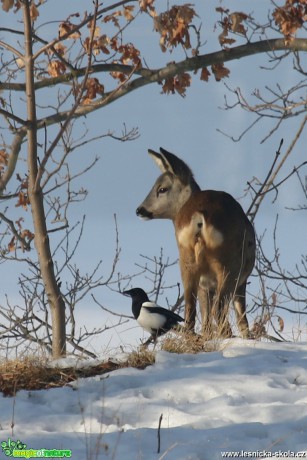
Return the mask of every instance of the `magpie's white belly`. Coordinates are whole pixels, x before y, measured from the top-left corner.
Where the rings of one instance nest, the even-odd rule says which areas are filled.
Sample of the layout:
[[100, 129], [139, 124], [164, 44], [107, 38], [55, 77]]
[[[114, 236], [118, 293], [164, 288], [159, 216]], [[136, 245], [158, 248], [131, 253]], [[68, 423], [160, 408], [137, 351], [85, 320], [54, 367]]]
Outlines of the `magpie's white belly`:
[[165, 323], [165, 318], [161, 315], [157, 313], [150, 313], [146, 307], [142, 307], [139, 315], [137, 319], [138, 323], [147, 331], [151, 333], [152, 329], [157, 330], [162, 328]]

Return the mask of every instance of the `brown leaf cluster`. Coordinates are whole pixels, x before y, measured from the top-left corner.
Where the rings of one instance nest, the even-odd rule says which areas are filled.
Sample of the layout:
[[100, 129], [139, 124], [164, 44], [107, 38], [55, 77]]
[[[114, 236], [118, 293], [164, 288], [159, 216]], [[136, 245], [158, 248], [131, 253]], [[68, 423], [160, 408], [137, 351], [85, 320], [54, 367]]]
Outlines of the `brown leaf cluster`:
[[[83, 94], [82, 101], [81, 101], [83, 105], [89, 104], [99, 95], [103, 95], [104, 93], [104, 86], [100, 83], [98, 79], [94, 77], [95, 78], [88, 78], [86, 82], [84, 96]], [[76, 94], [81, 88], [81, 84], [77, 89]]]
[[23, 218], [19, 218], [15, 223], [19, 230], [18, 235], [18, 237], [14, 235], [8, 244], [8, 250], [9, 252], [13, 252], [17, 250], [18, 248], [18, 242], [20, 245], [20, 249], [24, 252], [25, 248], [25, 244], [27, 244], [31, 242], [34, 238], [34, 234], [29, 230], [22, 227]]
[[65, 74], [66, 70], [66, 66], [62, 61], [58, 60], [51, 60], [48, 65], [47, 70], [50, 76], [55, 77]]
[[119, 18], [122, 17], [127, 21], [130, 21], [134, 19], [133, 13], [134, 9], [134, 5], [130, 5], [126, 6], [124, 5], [122, 10], [117, 10], [110, 14], [105, 16], [102, 21], [106, 23], [111, 22], [115, 25], [114, 26], [120, 29], [120, 25]]
[[[230, 72], [230, 70], [224, 66], [224, 63], [216, 63], [218, 64], [213, 64], [211, 67], [212, 72], [216, 80], [216, 81], [220, 81], [222, 79], [229, 76]], [[200, 80], [208, 82], [209, 78], [211, 74], [208, 68], [202, 68], [201, 73]]]
[[110, 74], [113, 78], [118, 80], [120, 84], [121, 83], [124, 83], [127, 79], [127, 75], [125, 73], [117, 71], [112, 71], [114, 72], [110, 72]]
[[132, 43], [129, 43], [125, 45], [120, 45], [118, 48], [118, 52], [122, 54], [119, 60], [121, 62], [124, 64], [130, 64], [130, 63], [137, 67], [140, 65], [140, 53], [138, 49], [136, 49]]
[[176, 92], [182, 96], [185, 96], [187, 87], [189, 87], [191, 82], [191, 76], [187, 73], [182, 73], [184, 74], [177, 75], [168, 79], [166, 79], [162, 87], [162, 92], [166, 94], [175, 94]]
[[307, 0], [286, 0], [284, 7], [277, 7], [273, 13], [273, 17], [282, 34], [284, 35], [286, 44], [288, 44], [293, 40], [298, 29], [300, 29], [307, 20]]
[[25, 210], [27, 210], [30, 203], [28, 195], [28, 179], [27, 177], [23, 179], [18, 173], [15, 178], [20, 182], [18, 196], [17, 194], [18, 199], [16, 204], [15, 207], [21, 207]]
[[18, 200], [15, 206], [17, 207], [21, 207], [26, 210], [28, 209], [28, 205], [30, 204], [28, 195], [29, 194], [25, 191], [20, 190], [18, 194]]
[[76, 29], [76, 25], [72, 23], [68, 20], [67, 20], [60, 24], [59, 29], [59, 37], [62, 38], [64, 37], [68, 39], [72, 39], [75, 40], [81, 37], [80, 31]]
[[190, 4], [185, 4], [180, 6], [176, 5], [172, 6], [168, 11], [162, 13], [154, 18], [154, 28], [160, 35], [160, 47], [164, 53], [169, 48], [173, 48], [181, 44], [186, 49], [191, 48], [189, 28], [195, 16], [197, 16], [195, 11]]
[[21, 6], [21, 4], [20, 0], [1, 0], [2, 5], [2, 9], [6, 12], [7, 12], [15, 6], [16, 9], [14, 10], [17, 11]]
[[54, 49], [59, 56], [64, 57], [66, 52], [66, 48], [62, 43], [58, 43], [54, 45]]
[[2, 9], [6, 12], [8, 12], [12, 7], [13, 9], [14, 4], [14, 0], [1, 0], [2, 5]]
[[32, 21], [34, 21], [38, 18], [39, 14], [38, 8], [36, 6], [34, 2], [35, 1], [32, 1], [30, 7], [30, 16]]
[[88, 37], [84, 40], [83, 45], [87, 53], [93, 52], [93, 54], [97, 56], [101, 52], [105, 54], [110, 54], [110, 50], [109, 47], [111, 43], [111, 41], [109, 37], [105, 34], [104, 34], [93, 40], [93, 41]]
[[[128, 44], [116, 46], [113, 44], [114, 49], [122, 55], [117, 62], [120, 62], [127, 65], [132, 64], [136, 69], [140, 67], [141, 63], [140, 53], [138, 49], [134, 47], [133, 43], [128, 43]], [[111, 76], [116, 79], [121, 83], [125, 82], [128, 76], [122, 72], [114, 71], [110, 72]]]
[[[19, 0], [1, 0], [2, 5], [2, 9], [6, 12], [7, 12], [15, 6], [15, 12], [19, 10], [22, 6], [22, 2]], [[32, 0], [30, 4], [30, 15], [31, 19], [33, 22], [37, 19], [39, 15], [39, 11], [36, 4], [34, 0]], [[43, 0], [41, 0], [37, 3], [42, 3]]]
[[2, 149], [1, 151], [0, 149], [0, 172], [4, 170], [6, 165], [7, 165], [8, 161], [8, 155], [6, 151]]
[[217, 82], [224, 78], [229, 76], [230, 71], [229, 69], [225, 67], [223, 63], [216, 63], [218, 64], [213, 64], [211, 67], [213, 73]]
[[130, 21], [134, 19], [134, 17], [132, 13], [134, 9], [134, 7], [133, 5], [127, 6], [124, 5], [123, 10], [123, 14], [124, 18], [128, 21]]
[[[244, 22], [250, 17], [242, 12], [233, 12], [231, 13], [229, 9], [225, 9], [221, 7], [219, 7], [215, 10], [221, 14], [221, 19], [220, 24], [222, 28], [222, 32], [220, 34], [218, 38], [220, 43], [223, 47], [230, 45], [236, 42], [236, 39], [234, 38], [234, 34], [238, 34], [246, 37], [247, 32], [247, 28], [244, 26]], [[230, 38], [229, 34], [233, 34]]]
[[155, 0], [139, 0], [139, 6], [141, 11], [149, 14], [153, 17], [156, 17], [157, 15], [154, 4], [155, 2]]
[[201, 80], [208, 82], [209, 78], [210, 74], [211, 75], [210, 71], [206, 68], [203, 68], [201, 71], [200, 81]]

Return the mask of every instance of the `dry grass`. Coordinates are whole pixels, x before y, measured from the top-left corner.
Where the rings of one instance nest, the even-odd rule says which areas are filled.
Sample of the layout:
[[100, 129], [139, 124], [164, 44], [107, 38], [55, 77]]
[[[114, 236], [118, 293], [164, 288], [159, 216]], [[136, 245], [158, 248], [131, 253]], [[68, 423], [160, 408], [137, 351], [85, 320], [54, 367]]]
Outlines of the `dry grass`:
[[188, 331], [184, 331], [175, 335], [169, 335], [164, 338], [161, 345], [161, 349], [168, 352], [181, 354], [182, 353], [188, 353], [195, 354], [204, 351], [205, 342], [203, 336]]
[[5, 396], [14, 396], [18, 390], [33, 390], [53, 388], [64, 386], [80, 377], [86, 377], [103, 374], [121, 367], [121, 365], [108, 362], [93, 366], [79, 369], [73, 368], [50, 368], [44, 360], [26, 358], [21, 360], [8, 360], [0, 363], [0, 391]]
[[226, 341], [220, 336], [216, 333], [212, 338], [212, 333], [210, 336], [205, 334], [201, 335], [193, 332], [184, 330], [182, 329], [179, 334], [173, 335], [166, 335], [161, 344], [161, 349], [168, 352], [182, 354], [180, 353], [192, 354], [196, 354], [202, 352], [208, 352], [219, 351], [227, 346], [227, 339]]
[[132, 353], [128, 360], [123, 363], [115, 363], [110, 360], [93, 366], [78, 368], [74, 367], [64, 368], [49, 367], [46, 360], [26, 358], [21, 360], [9, 360], [0, 362], [0, 391], [5, 396], [14, 396], [18, 391], [23, 390], [31, 391], [34, 390], [47, 389], [65, 386], [79, 378], [89, 377], [104, 374], [123, 367], [136, 367], [142, 369], [154, 362], [154, 358], [149, 356], [149, 351], [147, 357], [144, 353], [137, 358], [137, 353]]
[[[23, 390], [31, 391], [34, 390], [47, 389], [66, 386], [79, 378], [82, 378], [100, 375], [122, 368], [131, 367], [142, 369], [155, 363], [155, 351], [148, 350], [147, 348], [141, 348], [136, 351], [132, 351], [124, 362], [116, 363], [111, 360], [91, 366], [81, 367], [49, 367], [47, 359], [41, 358], [25, 358], [18, 360], [6, 360], [0, 361], [0, 392], [5, 396], [14, 396], [18, 391]], [[221, 349], [221, 340], [215, 340], [206, 341], [205, 337], [182, 329], [175, 334], [170, 334], [163, 337], [159, 342], [159, 349], [172, 353], [190, 353], [195, 354], [201, 352], [217, 351]]]
[[155, 352], [149, 350], [145, 348], [141, 348], [138, 350], [134, 351], [130, 353], [127, 362], [128, 366], [140, 369], [143, 369], [150, 365], [154, 364], [155, 362]]

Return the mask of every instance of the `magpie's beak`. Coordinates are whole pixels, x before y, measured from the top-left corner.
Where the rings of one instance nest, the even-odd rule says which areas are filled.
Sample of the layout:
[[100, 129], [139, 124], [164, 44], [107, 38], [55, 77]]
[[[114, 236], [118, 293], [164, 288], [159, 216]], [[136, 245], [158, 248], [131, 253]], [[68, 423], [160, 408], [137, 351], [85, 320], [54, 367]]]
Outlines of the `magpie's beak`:
[[130, 293], [128, 291], [124, 291], [121, 293], [125, 296], [130, 297]]

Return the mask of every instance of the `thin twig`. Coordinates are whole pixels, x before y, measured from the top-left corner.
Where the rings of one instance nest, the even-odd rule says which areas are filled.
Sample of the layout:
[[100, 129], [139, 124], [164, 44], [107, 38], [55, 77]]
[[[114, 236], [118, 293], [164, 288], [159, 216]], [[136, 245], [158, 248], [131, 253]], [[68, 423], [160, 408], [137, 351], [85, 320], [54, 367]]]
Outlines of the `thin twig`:
[[160, 453], [161, 441], [160, 431], [161, 429], [161, 425], [163, 417], [163, 413], [162, 412], [159, 418], [158, 429], [157, 433], [158, 443], [157, 453], [159, 454]]

